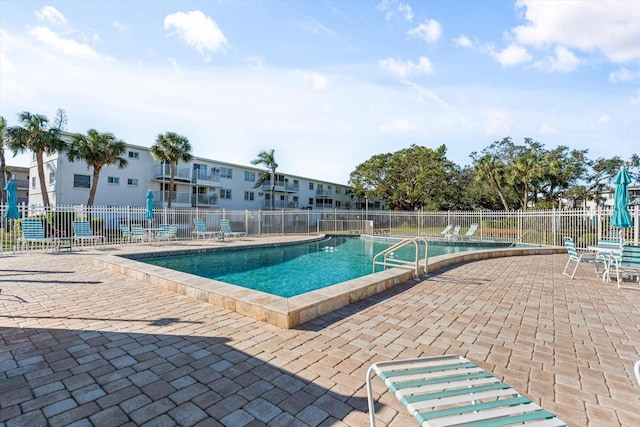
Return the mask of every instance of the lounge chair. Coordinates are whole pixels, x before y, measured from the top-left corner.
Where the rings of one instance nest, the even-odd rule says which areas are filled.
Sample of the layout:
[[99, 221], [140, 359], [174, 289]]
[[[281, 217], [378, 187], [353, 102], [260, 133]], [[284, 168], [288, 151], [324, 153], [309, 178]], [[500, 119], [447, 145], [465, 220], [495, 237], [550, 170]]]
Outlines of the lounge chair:
[[638, 360], [634, 365], [634, 372], [638, 383], [640, 386], [640, 360]]
[[196, 235], [196, 239], [200, 237], [204, 239], [208, 237], [209, 239], [214, 238], [218, 240], [224, 240], [224, 234], [220, 231], [213, 231], [207, 230], [206, 226], [204, 222], [201, 218], [194, 218], [194, 224], [195, 228], [191, 233]]
[[449, 224], [439, 233], [438, 234], [428, 233], [422, 233], [422, 237], [429, 238], [429, 237], [434, 238], [443, 238], [447, 236], [453, 227], [453, 225]]
[[127, 243], [131, 242], [131, 233], [127, 225], [121, 225], [120, 228], [123, 240], [127, 242]]
[[371, 427], [375, 427], [375, 412], [370, 373], [375, 372], [393, 394], [416, 420], [420, 426], [469, 425], [486, 425], [499, 426], [526, 423], [548, 426], [566, 426], [567, 424], [519, 393], [467, 359], [457, 355], [440, 356], [373, 363], [367, 371], [366, 383]]
[[173, 225], [163, 224], [159, 226], [157, 234], [157, 239], [158, 241], [162, 240], [171, 241], [172, 239], [177, 241], [177, 235], [178, 225]]
[[79, 242], [81, 249], [84, 245], [84, 241], [92, 242], [96, 244], [104, 244], [104, 236], [98, 235], [93, 234], [90, 225], [88, 221], [73, 221], [72, 224], [74, 232], [74, 236], [73, 238], [75, 242]]
[[24, 219], [19, 223], [22, 231], [22, 236], [17, 239], [21, 250], [27, 251], [30, 247], [34, 248], [40, 246], [43, 250], [46, 245], [50, 245], [55, 250], [56, 239], [44, 237], [45, 235], [42, 220], [38, 219]]
[[231, 237], [229, 238], [244, 236], [242, 237], [246, 237], [246, 232], [235, 232], [231, 230], [229, 220], [221, 220], [220, 223], [221, 231], [224, 237]]
[[454, 239], [459, 237], [460, 233], [461, 226], [457, 225], [454, 228], [452, 233], [451, 234], [447, 234], [444, 236], [448, 239]]
[[467, 239], [471, 239], [474, 235], [477, 230], [479, 226], [479, 224], [477, 223], [472, 223], [466, 233], [462, 236], [460, 237], [463, 237]]
[[[615, 264], [618, 288], [636, 289], [640, 289], [640, 246], [623, 245], [620, 257], [612, 256], [611, 261], [614, 266]], [[624, 275], [632, 277], [639, 284], [636, 286], [624, 285]]]

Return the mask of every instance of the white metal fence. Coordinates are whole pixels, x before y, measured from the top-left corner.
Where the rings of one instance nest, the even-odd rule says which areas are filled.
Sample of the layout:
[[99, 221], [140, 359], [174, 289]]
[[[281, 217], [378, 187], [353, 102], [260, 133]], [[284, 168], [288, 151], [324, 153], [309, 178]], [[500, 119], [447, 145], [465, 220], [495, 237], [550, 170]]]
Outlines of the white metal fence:
[[[370, 232], [369, 224], [373, 224], [373, 234], [387, 234], [401, 236], [437, 236], [449, 224], [459, 226], [461, 236], [475, 223], [479, 225], [473, 237], [479, 240], [503, 241], [541, 245], [562, 245], [563, 236], [573, 237], [579, 247], [584, 247], [597, 243], [598, 239], [622, 235], [628, 243], [638, 245], [640, 230], [640, 207], [636, 206], [631, 209], [634, 227], [621, 230], [609, 226], [612, 210], [581, 210], [519, 211], [510, 212], [488, 211], [405, 212], [362, 210], [290, 210], [236, 211], [203, 209], [155, 208], [153, 220], [145, 220], [145, 206], [88, 207], [80, 205], [47, 207], [31, 205], [19, 205], [21, 218], [38, 217], [44, 219], [46, 234], [50, 237], [73, 236], [72, 221], [81, 219], [90, 221], [94, 234], [103, 235], [108, 243], [123, 243], [120, 225], [140, 224], [153, 229], [164, 223], [178, 225], [178, 239], [192, 239], [193, 218], [202, 218], [210, 230], [219, 230], [221, 219], [229, 220], [233, 231], [244, 231], [249, 235], [344, 233]], [[4, 216], [6, 205], [0, 205], [0, 236], [5, 249], [14, 236], [20, 236], [20, 220], [7, 220]]]

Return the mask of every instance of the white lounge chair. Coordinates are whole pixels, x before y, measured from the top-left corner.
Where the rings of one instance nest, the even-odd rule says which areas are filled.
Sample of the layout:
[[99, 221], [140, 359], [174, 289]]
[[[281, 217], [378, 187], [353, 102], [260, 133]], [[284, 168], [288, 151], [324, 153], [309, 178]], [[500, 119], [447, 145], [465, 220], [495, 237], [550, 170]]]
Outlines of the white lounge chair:
[[[598, 257], [595, 252], [586, 252], [580, 253], [576, 247], [573, 238], [569, 237], [564, 237], [564, 244], [568, 252], [569, 258], [565, 267], [563, 274], [573, 279], [580, 263], [590, 263], [595, 265], [596, 273], [599, 276], [599, 269], [600, 265], [604, 265], [603, 259]], [[571, 274], [567, 273], [569, 266], [572, 261], [576, 263], [576, 264]]]

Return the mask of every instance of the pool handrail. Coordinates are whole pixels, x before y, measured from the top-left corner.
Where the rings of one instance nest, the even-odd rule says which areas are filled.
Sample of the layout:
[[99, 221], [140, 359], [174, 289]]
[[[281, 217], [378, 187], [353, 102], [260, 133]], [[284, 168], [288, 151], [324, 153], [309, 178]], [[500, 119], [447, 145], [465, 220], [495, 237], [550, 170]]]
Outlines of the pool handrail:
[[[420, 277], [420, 264], [419, 241], [424, 242], [425, 246], [424, 269], [423, 274], [427, 274], [428, 270], [428, 241], [423, 237], [416, 237], [414, 238], [406, 238], [375, 255], [373, 259], [373, 273], [376, 273], [376, 265], [381, 265], [384, 270], [395, 267], [407, 269], [414, 271], [414, 277]], [[411, 244], [415, 246], [415, 261], [407, 261], [389, 257], [389, 254], [401, 248]], [[382, 262], [377, 259], [382, 256]]]

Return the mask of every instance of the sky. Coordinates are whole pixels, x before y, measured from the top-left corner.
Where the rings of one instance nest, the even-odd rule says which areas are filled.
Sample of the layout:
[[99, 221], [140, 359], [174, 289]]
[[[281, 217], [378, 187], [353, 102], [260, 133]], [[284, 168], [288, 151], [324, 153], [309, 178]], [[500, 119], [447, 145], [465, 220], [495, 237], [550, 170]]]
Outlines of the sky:
[[[445, 144], [448, 159], [463, 167], [471, 164], [470, 154], [508, 136], [517, 144], [530, 137], [550, 149], [563, 145], [573, 149], [588, 149], [588, 158], [621, 156], [623, 160], [640, 151], [640, 0], [606, 1], [424, 1], [366, 0], [172, 1], [130, 0], [62, 1], [0, 0], [0, 113], [10, 126], [19, 125], [17, 115], [24, 110], [53, 118], [60, 107], [68, 116], [67, 132], [86, 133], [90, 129], [109, 132], [128, 143], [150, 148], [159, 134], [171, 131], [189, 138], [194, 156], [249, 166], [261, 151], [274, 149], [279, 172], [346, 184], [352, 171], [372, 156], [418, 145], [434, 149]], [[8, 165], [28, 166], [29, 156], [6, 153]]]

